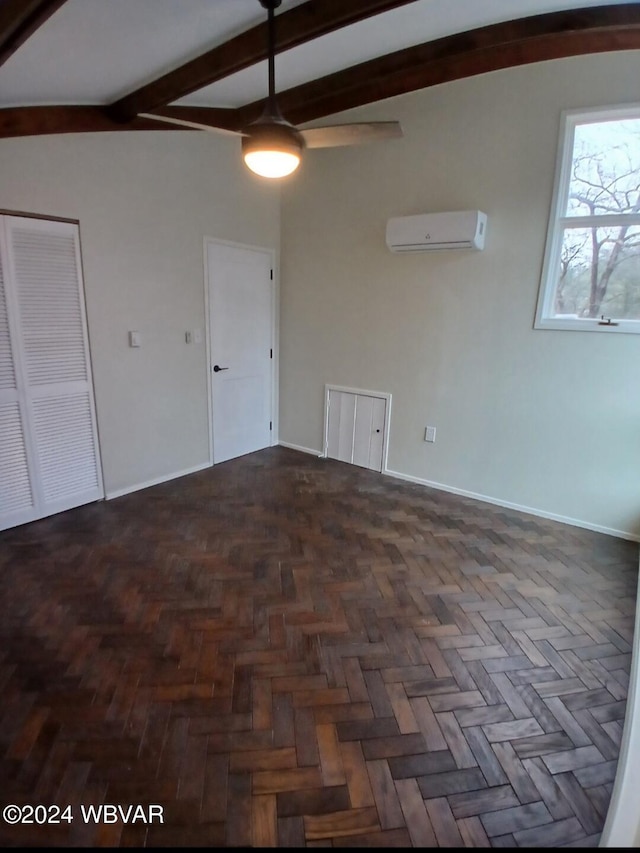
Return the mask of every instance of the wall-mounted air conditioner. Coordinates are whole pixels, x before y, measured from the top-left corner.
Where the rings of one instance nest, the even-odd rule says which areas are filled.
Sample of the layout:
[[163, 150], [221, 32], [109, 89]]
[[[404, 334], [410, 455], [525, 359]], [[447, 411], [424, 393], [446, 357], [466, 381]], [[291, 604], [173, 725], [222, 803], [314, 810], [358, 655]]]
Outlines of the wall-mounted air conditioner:
[[457, 249], [470, 249], [483, 250], [488, 216], [480, 210], [470, 210], [424, 214], [392, 218], [388, 220], [386, 231], [386, 243], [391, 252], [421, 252]]

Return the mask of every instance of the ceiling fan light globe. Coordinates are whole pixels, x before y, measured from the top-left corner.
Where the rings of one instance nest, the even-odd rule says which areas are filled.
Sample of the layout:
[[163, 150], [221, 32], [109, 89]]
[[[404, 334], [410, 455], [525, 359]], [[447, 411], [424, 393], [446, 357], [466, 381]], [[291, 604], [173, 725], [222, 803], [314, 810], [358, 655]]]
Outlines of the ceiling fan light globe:
[[244, 161], [248, 168], [254, 173], [267, 178], [279, 178], [284, 177], [294, 172], [298, 167], [300, 163], [300, 155], [281, 151], [265, 150], [247, 151], [244, 155]]
[[301, 135], [293, 126], [283, 121], [261, 120], [252, 125], [248, 134], [242, 139], [242, 150], [244, 160], [249, 169], [259, 175], [270, 178], [279, 178], [291, 174], [299, 166], [304, 145]]

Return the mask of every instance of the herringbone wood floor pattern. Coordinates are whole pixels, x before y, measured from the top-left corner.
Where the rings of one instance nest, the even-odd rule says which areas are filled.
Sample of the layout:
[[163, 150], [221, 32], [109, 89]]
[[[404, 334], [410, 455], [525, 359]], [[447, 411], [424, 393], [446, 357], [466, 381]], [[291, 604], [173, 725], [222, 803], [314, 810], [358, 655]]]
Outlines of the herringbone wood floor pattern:
[[[57, 825], [0, 825], [3, 846], [596, 846], [611, 795], [625, 710], [638, 564], [637, 545], [413, 485], [336, 462], [275, 447], [126, 497], [82, 508], [0, 534], [1, 684], [0, 765], [1, 803], [73, 805], [74, 821]], [[103, 804], [162, 805], [165, 823], [82, 823], [78, 807]]]

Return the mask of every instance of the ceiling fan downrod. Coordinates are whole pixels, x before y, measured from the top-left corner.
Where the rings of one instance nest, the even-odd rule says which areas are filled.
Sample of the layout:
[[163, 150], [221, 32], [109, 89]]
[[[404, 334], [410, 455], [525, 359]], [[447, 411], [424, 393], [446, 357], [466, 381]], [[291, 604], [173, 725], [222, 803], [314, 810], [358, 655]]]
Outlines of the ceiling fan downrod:
[[275, 93], [275, 9], [281, 5], [282, 0], [258, 0], [268, 13], [267, 29], [268, 39], [268, 94], [262, 115], [246, 128], [242, 141], [243, 156], [246, 164], [253, 171], [266, 177], [282, 177], [294, 171], [298, 167], [305, 143], [302, 134], [289, 122], [283, 117], [278, 106]]
[[282, 120], [282, 116], [278, 107], [275, 95], [275, 54], [276, 50], [275, 33], [275, 9], [281, 5], [282, 0], [258, 0], [268, 13], [267, 26], [268, 66], [268, 98], [266, 106], [266, 112], [274, 118]]

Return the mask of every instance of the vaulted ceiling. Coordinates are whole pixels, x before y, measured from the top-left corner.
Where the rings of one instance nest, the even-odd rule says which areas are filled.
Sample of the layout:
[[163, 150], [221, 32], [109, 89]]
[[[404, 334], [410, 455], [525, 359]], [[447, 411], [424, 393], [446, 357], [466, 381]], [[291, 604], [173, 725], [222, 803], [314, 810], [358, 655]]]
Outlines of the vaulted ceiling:
[[[91, 131], [176, 129], [171, 125], [139, 117], [143, 112], [238, 130], [260, 114], [266, 93], [267, 13], [256, 0], [0, 0], [0, 137]], [[280, 108], [288, 120], [301, 125], [358, 106], [463, 77], [517, 65], [581, 54], [640, 48], [640, 2], [622, 3], [608, 0], [324, 0], [283, 0], [276, 14], [276, 84]]]

